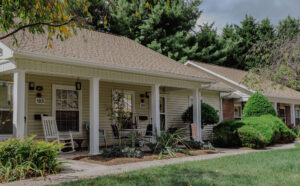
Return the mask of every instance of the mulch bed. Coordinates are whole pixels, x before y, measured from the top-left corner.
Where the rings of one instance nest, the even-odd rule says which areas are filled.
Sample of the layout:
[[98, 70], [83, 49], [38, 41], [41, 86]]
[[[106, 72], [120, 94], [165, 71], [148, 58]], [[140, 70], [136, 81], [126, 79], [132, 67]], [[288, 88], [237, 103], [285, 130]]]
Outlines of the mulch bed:
[[[119, 158], [107, 158], [100, 156], [102, 155], [90, 156], [81, 156], [73, 158], [73, 160], [77, 160], [86, 162], [91, 163], [99, 164], [108, 166], [124, 164], [129, 163], [141, 162], [148, 161], [158, 160], [158, 155], [147, 152], [145, 152], [143, 158], [127, 158], [123, 157]], [[188, 155], [183, 153], [176, 153], [176, 157], [175, 158], [181, 157], [194, 156], [201, 155], [212, 154], [221, 153], [220, 151], [214, 150], [194, 150], [190, 152], [192, 152], [192, 155]], [[164, 159], [168, 159], [173, 157], [168, 156], [164, 156]]]

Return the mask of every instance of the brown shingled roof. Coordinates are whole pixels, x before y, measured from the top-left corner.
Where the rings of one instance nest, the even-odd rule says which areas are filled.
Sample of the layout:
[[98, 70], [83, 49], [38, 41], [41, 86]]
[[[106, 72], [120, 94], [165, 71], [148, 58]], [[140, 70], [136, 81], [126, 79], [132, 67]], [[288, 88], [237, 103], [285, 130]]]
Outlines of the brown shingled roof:
[[198, 80], [205, 79], [209, 81], [214, 81], [205, 73], [200, 72], [196, 69], [192, 69], [150, 49], [141, 45], [136, 42], [124, 37], [83, 29], [81, 29], [76, 36], [74, 36], [69, 40], [62, 42], [54, 39], [52, 49], [46, 48], [47, 44], [47, 34], [42, 35], [38, 34], [33, 35], [27, 32], [20, 32], [15, 36], [18, 38], [19, 46], [12, 45], [12, 37], [0, 41], [2, 42], [13, 50], [19, 52], [34, 53], [32, 54], [51, 56], [86, 61], [101, 65], [109, 65], [115, 67], [120, 67], [128, 69], [142, 70], [152, 72], [160, 72], [172, 75], [179, 75], [190, 78], [194, 78]]
[[[243, 79], [246, 75], [249, 75], [249, 72], [241, 70], [226, 67], [208, 64], [206, 63], [196, 62], [192, 61], [196, 64], [215, 73], [220, 75], [237, 83], [241, 83]], [[274, 86], [272, 82], [268, 80], [264, 80], [266, 81], [262, 82], [261, 87], [263, 87], [263, 92], [266, 96], [275, 97], [282, 97], [287, 98], [300, 99], [300, 92], [293, 89], [287, 87], [281, 88], [282, 86], [278, 84]]]

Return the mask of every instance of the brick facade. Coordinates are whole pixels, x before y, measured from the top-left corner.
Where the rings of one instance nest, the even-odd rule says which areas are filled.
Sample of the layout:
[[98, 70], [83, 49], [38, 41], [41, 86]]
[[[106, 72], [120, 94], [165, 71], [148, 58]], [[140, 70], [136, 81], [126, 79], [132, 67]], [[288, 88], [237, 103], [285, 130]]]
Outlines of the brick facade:
[[287, 125], [291, 125], [291, 117], [290, 106], [285, 106], [286, 112], [286, 123]]
[[223, 120], [234, 120], [234, 100], [232, 99], [223, 99], [222, 103], [223, 111]]

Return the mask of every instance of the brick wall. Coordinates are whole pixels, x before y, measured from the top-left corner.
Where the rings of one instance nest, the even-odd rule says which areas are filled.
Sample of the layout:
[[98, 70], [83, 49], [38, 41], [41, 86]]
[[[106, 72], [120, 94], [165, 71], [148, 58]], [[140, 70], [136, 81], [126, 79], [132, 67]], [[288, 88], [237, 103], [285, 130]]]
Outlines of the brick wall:
[[291, 125], [291, 117], [290, 106], [285, 106], [286, 112], [286, 123], [287, 125]]
[[233, 99], [223, 99], [222, 103], [223, 111], [223, 120], [234, 120], [234, 103]]

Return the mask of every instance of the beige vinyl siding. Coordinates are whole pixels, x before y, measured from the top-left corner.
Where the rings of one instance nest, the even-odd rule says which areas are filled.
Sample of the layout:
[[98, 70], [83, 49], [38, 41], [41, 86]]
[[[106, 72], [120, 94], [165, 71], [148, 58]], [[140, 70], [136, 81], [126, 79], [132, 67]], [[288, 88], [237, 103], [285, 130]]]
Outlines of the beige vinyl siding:
[[203, 102], [208, 104], [212, 106], [212, 107], [218, 111], [220, 110], [220, 93], [216, 91], [207, 91], [203, 90], [205, 91], [201, 91], [201, 94]]
[[[167, 97], [167, 121], [168, 127], [188, 127], [188, 125], [183, 122], [181, 118], [181, 116], [185, 111], [188, 107], [189, 99], [189, 97], [193, 95], [192, 91], [190, 90], [176, 90], [168, 91], [167, 89], [166, 93]], [[215, 91], [203, 91], [202, 89], [201, 93], [201, 97], [204, 103], [206, 103], [212, 106], [217, 110], [219, 111], [220, 107], [219, 98], [219, 92]]]
[[[143, 128], [145, 129], [148, 123], [149, 124], [150, 123], [149, 108], [149, 104], [150, 100], [147, 98], [143, 98], [146, 105], [146, 107], [144, 108], [140, 108], [141, 98], [140, 99], [140, 94], [144, 94], [151, 91], [151, 88], [147, 86], [143, 86], [126, 84], [107, 82], [100, 81], [100, 85], [99, 89], [100, 93], [100, 126], [98, 126], [102, 129], [104, 129], [107, 131], [108, 145], [119, 142], [116, 139], [115, 141], [112, 131], [111, 125], [112, 123], [108, 116], [109, 112], [109, 108], [111, 108], [112, 102], [112, 90], [115, 89], [123, 90], [132, 91], [135, 93], [135, 104], [134, 113], [140, 116], [147, 116], [149, 120], [145, 121], [140, 121], [139, 125]], [[100, 145], [104, 145], [102, 141], [100, 141]]]
[[[36, 94], [40, 91], [27, 89], [27, 121], [26, 126], [28, 135], [37, 135], [39, 139], [43, 139], [43, 130], [41, 121], [33, 119], [35, 114], [46, 114], [50, 116], [52, 115], [52, 85], [58, 85], [75, 86], [76, 78], [68, 78], [30, 74], [26, 74], [26, 85], [30, 82], [34, 82], [35, 86], [43, 86], [42, 96], [45, 100], [45, 104], [36, 104], [35, 100]], [[135, 114], [148, 117], [148, 121], [140, 121], [140, 126], [145, 129], [147, 124], [151, 123], [150, 108], [150, 99], [145, 97], [141, 98], [140, 95], [151, 91], [151, 87], [139, 85], [101, 81], [99, 82], [100, 100], [100, 119], [99, 128], [107, 130], [108, 146], [118, 142], [114, 138], [111, 127], [112, 123], [109, 118], [109, 108], [111, 108], [112, 100], [111, 98], [113, 89], [133, 91], [135, 94]], [[167, 88], [161, 87], [161, 94], [166, 95], [167, 105], [166, 109], [167, 121], [167, 127], [188, 127], [188, 125], [183, 123], [181, 119], [181, 115], [188, 107], [189, 97], [192, 96], [192, 90], [182, 89]], [[84, 123], [89, 120], [89, 80], [80, 79], [82, 86], [82, 126], [81, 124], [82, 133], [74, 136], [76, 137], [87, 138]], [[211, 91], [207, 92], [202, 92], [202, 99], [217, 108], [219, 105], [218, 100], [219, 102], [218, 92]], [[144, 99], [146, 106], [145, 108], [140, 108], [141, 99]], [[100, 146], [105, 145], [101, 139]], [[83, 146], [87, 146], [86, 142]]]
[[[28, 95], [27, 102], [28, 106], [27, 107], [27, 135], [37, 135], [38, 138], [43, 138], [43, 129], [42, 125], [41, 120], [35, 120], [34, 117], [35, 114], [46, 114], [52, 117], [52, 85], [57, 85], [74, 86], [77, 79], [65, 78], [50, 76], [42, 76], [38, 75], [26, 74], [26, 83], [34, 82], [35, 86], [43, 86], [43, 91], [32, 90], [28, 90], [27, 97]], [[75, 137], [86, 137], [85, 126], [83, 126], [83, 122], [89, 120], [89, 80], [80, 80], [82, 84], [82, 88], [81, 92], [82, 96], [82, 125], [80, 126], [82, 130], [82, 134], [75, 134], [74, 138]], [[36, 95], [39, 91], [45, 100], [45, 104], [36, 104]]]
[[189, 128], [188, 124], [183, 122], [181, 118], [182, 115], [188, 107], [189, 99], [190, 96], [192, 96], [192, 91], [190, 90], [166, 90], [167, 108], [167, 126], [168, 128], [172, 127], [181, 128], [187, 127], [187, 133]]

